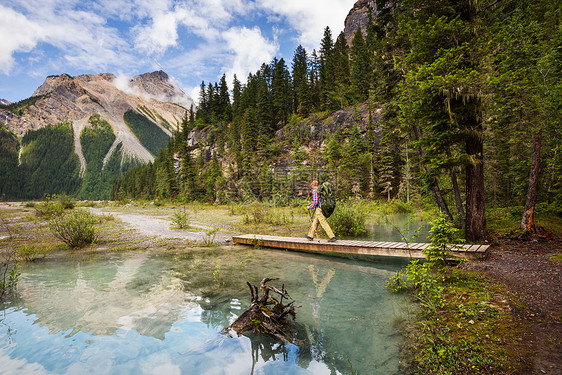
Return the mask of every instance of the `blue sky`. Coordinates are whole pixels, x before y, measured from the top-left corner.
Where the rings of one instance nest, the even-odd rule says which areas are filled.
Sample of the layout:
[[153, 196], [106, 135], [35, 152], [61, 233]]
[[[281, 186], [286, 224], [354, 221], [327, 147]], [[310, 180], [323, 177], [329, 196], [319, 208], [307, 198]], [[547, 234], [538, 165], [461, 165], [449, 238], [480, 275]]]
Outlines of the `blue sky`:
[[345, 18], [356, 0], [95, 0], [0, 0], [0, 97], [14, 102], [29, 97], [44, 81], [46, 76], [65, 73], [75, 75], [108, 72], [118, 75], [131, 76], [162, 69], [175, 79], [188, 95], [197, 100], [200, 81], [215, 82], [226, 72], [230, 88], [234, 73], [243, 83], [249, 72], [254, 73], [263, 62], [269, 63], [273, 57], [284, 58], [289, 66], [297, 46], [301, 44], [310, 52], [318, 48], [325, 27], [330, 26], [334, 38], [343, 30]]

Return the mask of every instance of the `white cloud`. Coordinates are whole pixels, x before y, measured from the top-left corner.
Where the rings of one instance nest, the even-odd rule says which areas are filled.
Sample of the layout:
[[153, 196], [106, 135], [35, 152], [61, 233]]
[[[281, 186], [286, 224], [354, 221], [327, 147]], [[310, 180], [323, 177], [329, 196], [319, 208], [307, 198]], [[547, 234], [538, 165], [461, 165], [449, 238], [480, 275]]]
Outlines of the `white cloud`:
[[0, 5], [0, 71], [7, 75], [13, 67], [14, 63], [13, 53], [18, 52], [29, 52], [35, 47], [38, 41], [39, 27], [29, 20], [23, 15], [9, 8], [4, 7]]
[[330, 26], [334, 40], [343, 29], [345, 18], [357, 0], [322, 0], [321, 5], [316, 1], [292, 0], [264, 0], [259, 3], [266, 11], [274, 12], [273, 16], [281, 15], [299, 33], [298, 42], [302, 44], [305, 48], [311, 50], [318, 47], [322, 38], [325, 27]]
[[120, 36], [118, 30], [107, 26], [104, 18], [93, 12], [73, 9], [74, 3], [70, 2], [47, 2], [40, 3], [36, 2], [26, 3], [26, 14], [18, 13], [16, 10], [0, 6], [0, 70], [8, 75], [14, 64], [13, 54], [17, 52], [30, 52], [42, 41], [55, 47], [62, 52], [63, 58], [72, 66], [84, 69], [98, 70], [110, 65], [135, 62], [127, 51], [128, 45]]
[[163, 52], [168, 48], [176, 45], [178, 36], [177, 32], [178, 14], [169, 12], [153, 16], [152, 20], [152, 24], [147, 27], [140, 27], [136, 29], [135, 46], [141, 50], [150, 54]]
[[178, 104], [188, 109], [189, 109], [194, 102], [182, 89], [178, 81], [171, 77], [168, 78], [168, 83], [174, 87], [175, 93], [172, 97], [165, 94], [159, 95], [154, 95], [150, 94], [131, 83], [131, 77], [124, 74], [119, 74], [113, 81], [114, 86], [118, 89], [129, 95], [141, 97], [147, 100], [153, 99], [159, 101], [170, 102]]
[[234, 53], [234, 58], [225, 65], [223, 71], [226, 70], [227, 79], [231, 83], [234, 73], [242, 81], [246, 79], [247, 75], [251, 72], [258, 70], [262, 63], [269, 63], [278, 51], [279, 47], [276, 40], [272, 42], [263, 37], [259, 28], [255, 27], [251, 29], [244, 27], [233, 27], [226, 31], [222, 35], [226, 42], [228, 49]]

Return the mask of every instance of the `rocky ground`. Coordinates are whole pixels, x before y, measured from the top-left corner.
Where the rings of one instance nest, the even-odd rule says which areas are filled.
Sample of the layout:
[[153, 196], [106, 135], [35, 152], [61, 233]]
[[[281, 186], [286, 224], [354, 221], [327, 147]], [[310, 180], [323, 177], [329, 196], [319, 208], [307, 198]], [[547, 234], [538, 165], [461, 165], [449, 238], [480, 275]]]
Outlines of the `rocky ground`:
[[475, 270], [500, 283], [506, 285], [515, 298], [524, 304], [525, 308], [513, 308], [512, 313], [520, 318], [525, 326], [529, 327], [530, 337], [524, 339], [531, 350], [535, 353], [529, 374], [545, 374], [562, 375], [562, 258], [562, 239], [554, 239], [543, 241], [535, 238], [528, 241], [510, 239], [503, 241], [500, 245], [493, 247], [490, 255], [486, 261], [468, 263], [467, 268]]

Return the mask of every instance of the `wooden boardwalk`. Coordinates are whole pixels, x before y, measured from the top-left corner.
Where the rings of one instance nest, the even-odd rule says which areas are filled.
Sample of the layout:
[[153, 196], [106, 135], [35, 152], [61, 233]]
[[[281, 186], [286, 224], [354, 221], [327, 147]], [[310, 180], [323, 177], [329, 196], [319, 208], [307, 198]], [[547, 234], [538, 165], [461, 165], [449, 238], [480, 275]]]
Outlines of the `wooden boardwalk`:
[[[368, 241], [341, 240], [331, 243], [324, 239], [314, 239], [312, 242], [304, 238], [275, 236], [251, 234], [233, 236], [233, 242], [237, 244], [249, 245], [299, 251], [314, 252], [342, 253], [347, 254], [370, 255], [388, 257], [414, 258], [421, 259], [425, 258], [423, 251], [430, 244], [424, 243], [384, 242]], [[452, 245], [450, 249], [452, 255], [458, 257], [467, 259], [484, 258], [488, 255], [488, 251], [489, 245]]]

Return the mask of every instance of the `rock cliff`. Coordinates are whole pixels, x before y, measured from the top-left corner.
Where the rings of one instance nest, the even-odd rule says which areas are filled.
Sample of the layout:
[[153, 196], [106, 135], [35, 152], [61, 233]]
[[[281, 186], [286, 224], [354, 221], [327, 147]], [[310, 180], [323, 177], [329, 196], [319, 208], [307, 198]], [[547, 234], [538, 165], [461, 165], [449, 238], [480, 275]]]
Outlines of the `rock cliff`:
[[378, 15], [385, 9], [391, 9], [395, 7], [396, 0], [358, 0], [348, 14], [345, 21], [344, 33], [349, 46], [351, 46], [352, 40], [358, 28], [361, 28], [364, 36], [366, 35], [366, 31], [369, 20], [369, 13], [370, 13], [374, 23]]

